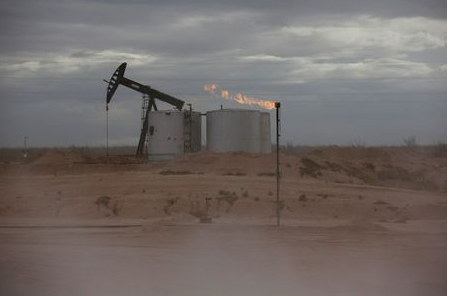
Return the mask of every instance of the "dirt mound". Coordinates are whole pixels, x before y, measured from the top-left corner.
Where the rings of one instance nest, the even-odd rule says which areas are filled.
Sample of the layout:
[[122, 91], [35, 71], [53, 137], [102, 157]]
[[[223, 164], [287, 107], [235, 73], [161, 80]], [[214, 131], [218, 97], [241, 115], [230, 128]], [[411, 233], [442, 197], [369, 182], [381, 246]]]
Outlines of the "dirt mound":
[[83, 163], [86, 159], [82, 156], [73, 152], [56, 150], [52, 150], [47, 152], [43, 155], [34, 161], [33, 162], [32, 164], [39, 165], [68, 165], [78, 163]]
[[146, 159], [128, 155], [111, 155], [107, 157], [106, 156], [90, 157], [85, 157], [83, 163], [88, 164], [140, 164], [147, 163]]
[[[348, 184], [369, 185], [417, 190], [446, 191], [446, 157], [437, 155], [431, 148], [420, 147], [415, 149], [410, 149], [406, 147], [319, 147], [305, 151], [297, 151], [281, 153], [280, 162], [280, 170], [282, 178], [294, 180], [301, 179], [314, 179], [326, 182]], [[240, 177], [259, 177], [274, 180], [276, 175], [276, 153], [266, 154], [256, 154], [236, 152], [232, 153], [212, 153], [208, 152], [188, 153], [180, 156], [169, 162], [153, 163], [144, 166], [145, 160], [125, 155], [117, 156], [110, 156], [108, 160], [103, 157], [89, 156], [82, 152], [62, 150], [50, 150], [31, 164], [52, 165], [90, 164], [101, 165], [106, 163], [114, 165], [136, 165], [131, 169], [148, 170], [154, 170], [163, 175], [192, 174], [211, 174], [219, 176]], [[118, 166], [112, 166], [113, 170], [123, 170]], [[74, 166], [79, 169], [81, 166]]]
[[194, 172], [212, 172], [220, 175], [231, 174], [248, 174], [262, 166], [264, 166], [262, 159], [268, 156], [260, 154], [236, 153], [220, 153], [220, 154], [205, 152], [201, 152], [199, 153], [187, 154], [175, 159], [169, 166], [178, 170], [185, 169]]
[[[222, 153], [198, 152], [198, 153], [185, 154], [177, 158], [172, 162], [167, 164], [167, 169], [178, 170], [187, 170], [196, 173], [200, 172], [205, 173], [213, 173], [218, 175], [231, 176], [243, 176], [247, 175], [260, 176], [275, 176], [276, 160], [275, 154], [263, 154], [236, 152]], [[299, 160], [296, 156], [284, 155], [282, 157], [282, 165], [285, 166], [292, 167], [289, 163], [293, 164]]]
[[[404, 147], [322, 147], [305, 152], [282, 154], [280, 168], [283, 178], [311, 178], [329, 182], [401, 188], [420, 190], [437, 190], [442, 191], [446, 190], [446, 157], [436, 157], [429, 149], [408, 149]], [[225, 153], [218, 153], [201, 152], [183, 155], [164, 165], [165, 170], [176, 171], [185, 171], [193, 174], [200, 173], [209, 173], [226, 176], [248, 176], [275, 177], [276, 163], [275, 154]]]
[[405, 147], [362, 147], [358, 148], [352, 147], [325, 147], [316, 149], [300, 156], [300, 163], [299, 170], [302, 177], [319, 179], [332, 182], [343, 183], [352, 183], [364, 185], [369, 185], [424, 190], [446, 190], [446, 158], [438, 157], [429, 149], [409, 149]]

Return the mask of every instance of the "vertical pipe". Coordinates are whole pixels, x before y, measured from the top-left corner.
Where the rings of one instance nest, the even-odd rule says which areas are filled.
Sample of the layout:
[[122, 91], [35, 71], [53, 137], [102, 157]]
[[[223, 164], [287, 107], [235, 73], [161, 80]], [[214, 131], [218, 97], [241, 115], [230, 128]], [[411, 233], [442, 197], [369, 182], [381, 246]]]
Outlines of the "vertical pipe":
[[28, 157], [28, 153], [27, 142], [28, 136], [25, 136], [24, 139], [24, 143], [23, 158], [27, 159], [26, 158]]
[[189, 124], [188, 129], [189, 127], [188, 136], [188, 147], [189, 151], [183, 151], [186, 152], [193, 152], [192, 145], [192, 133], [193, 135], [192, 126], [192, 104], [190, 103], [186, 104], [189, 106]]
[[108, 161], [108, 111], [109, 107], [108, 109], [108, 104], [106, 104], [106, 161]]
[[280, 186], [280, 180], [279, 159], [279, 139], [280, 135], [279, 130], [279, 125], [280, 121], [279, 114], [280, 102], [276, 102], [275, 104], [276, 110], [276, 209], [277, 223], [277, 227], [280, 227], [280, 211], [281, 213], [279, 196]]

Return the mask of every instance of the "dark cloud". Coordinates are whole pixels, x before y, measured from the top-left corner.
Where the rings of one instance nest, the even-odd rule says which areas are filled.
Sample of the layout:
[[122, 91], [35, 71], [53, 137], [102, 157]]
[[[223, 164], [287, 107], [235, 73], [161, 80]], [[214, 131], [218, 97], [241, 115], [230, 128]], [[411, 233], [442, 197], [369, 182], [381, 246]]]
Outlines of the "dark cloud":
[[[442, 0], [431, 0], [427, 1], [417, 0], [378, 0], [374, 1], [346, 0], [284, 0], [280, 1], [262, 0], [241, 0], [219, 1], [195, 0], [183, 1], [179, 0], [159, 1], [147, 1], [143, 0], [129, 1], [101, 0], [103, 1], [88, 1], [108, 5], [113, 4], [124, 9], [130, 6], [149, 6], [155, 9], [164, 9], [168, 7], [173, 10], [179, 9], [192, 14], [196, 12], [231, 10], [257, 10], [277, 13], [315, 16], [329, 14], [367, 14], [387, 17], [410, 16], [422, 16], [436, 18], [446, 18], [446, 1]], [[281, 14], [276, 19], [285, 19]]]
[[[35, 145], [101, 144], [104, 136], [104, 109], [106, 84], [101, 79], [108, 79], [120, 62], [128, 61], [126, 76], [193, 103], [196, 109], [204, 111], [224, 106], [237, 107], [235, 103], [218, 99], [203, 92], [204, 83], [217, 83], [233, 92], [241, 92], [259, 98], [283, 101], [283, 140], [304, 144], [346, 144], [357, 138], [371, 144], [401, 144], [402, 138], [414, 134], [424, 143], [439, 141], [446, 138], [446, 26], [446, 2], [437, 0], [358, 1], [354, 0], [322, 1], [233, 1], [29, 1], [3, 1], [0, 5], [1, 44], [0, 71], [0, 145], [20, 145], [23, 135], [27, 134]], [[140, 121], [140, 95], [121, 86], [111, 105], [111, 138], [113, 142], [133, 144], [137, 139]]]

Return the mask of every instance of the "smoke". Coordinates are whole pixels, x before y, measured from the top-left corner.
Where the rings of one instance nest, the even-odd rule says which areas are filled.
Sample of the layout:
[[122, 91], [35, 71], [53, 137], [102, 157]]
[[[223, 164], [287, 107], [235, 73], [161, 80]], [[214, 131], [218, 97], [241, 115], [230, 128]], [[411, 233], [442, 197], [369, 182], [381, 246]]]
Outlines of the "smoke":
[[204, 85], [204, 91], [205, 91], [213, 95], [227, 100], [231, 100], [241, 104], [248, 105], [258, 106], [267, 109], [275, 109], [275, 101], [267, 100], [263, 100], [255, 98], [239, 93], [232, 95], [229, 90], [221, 89], [219, 85], [215, 84], [208, 84]]

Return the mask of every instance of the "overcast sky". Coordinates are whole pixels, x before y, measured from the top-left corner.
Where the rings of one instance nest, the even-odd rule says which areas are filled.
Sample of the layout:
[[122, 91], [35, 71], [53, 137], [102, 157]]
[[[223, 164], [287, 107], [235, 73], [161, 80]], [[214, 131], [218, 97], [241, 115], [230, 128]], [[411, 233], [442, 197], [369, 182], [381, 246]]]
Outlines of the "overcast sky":
[[[66, 0], [42, 1], [0, 0], [0, 103], [0, 146], [21, 146], [25, 135], [33, 146], [105, 145], [105, 106], [106, 84], [101, 80], [109, 78], [122, 61], [128, 63], [125, 76], [191, 103], [195, 109], [203, 112], [220, 108], [220, 103], [228, 108], [247, 107], [211, 96], [202, 89], [205, 83], [215, 83], [226, 89], [266, 100], [276, 100], [282, 102], [282, 142], [307, 145], [328, 144], [346, 145], [356, 141], [372, 145], [401, 145], [404, 138], [414, 135], [422, 145], [446, 141], [447, 96], [446, 91], [447, 12], [445, 0], [291, 0], [277, 1], [259, 0], [185, 1], [180, 0], [150, 1], [74, 1]], [[140, 128], [141, 95], [129, 89], [120, 86], [110, 105], [109, 119], [110, 143], [137, 145]], [[160, 103], [159, 109], [171, 107]]]

